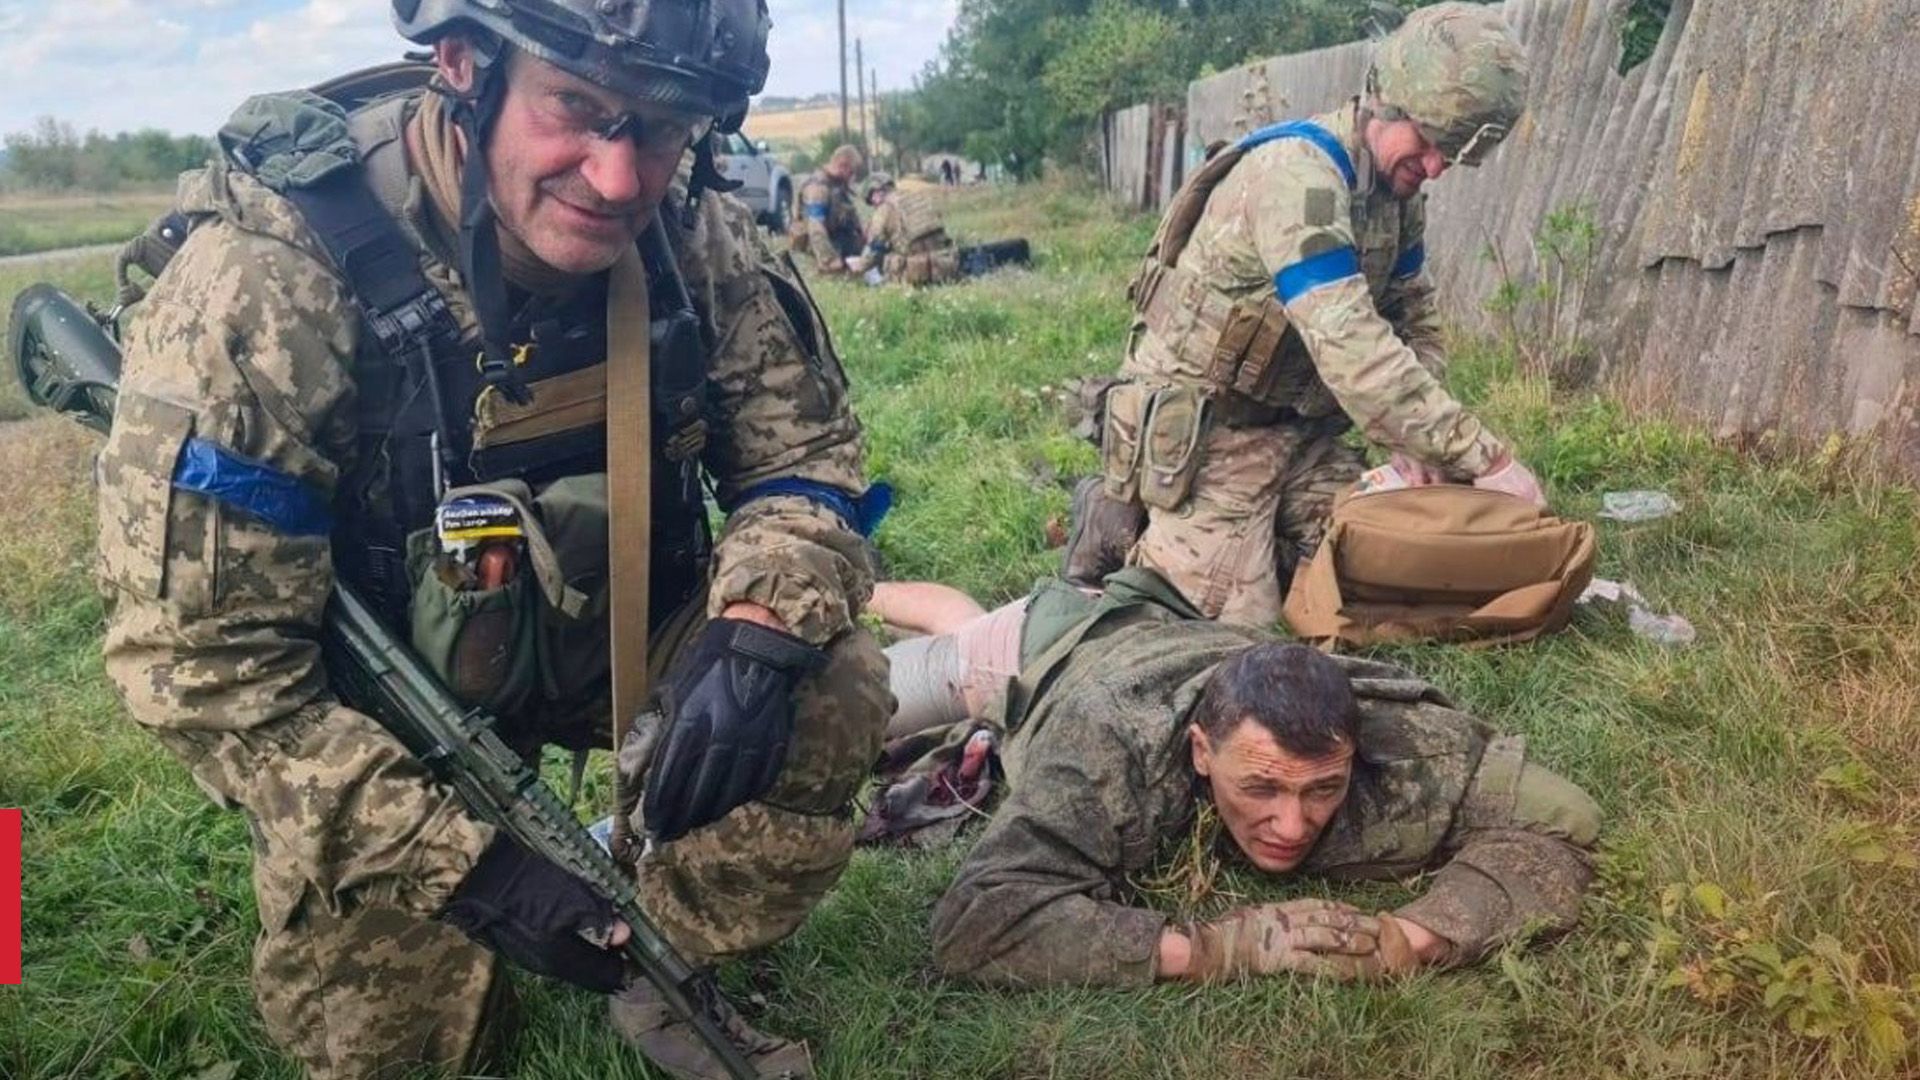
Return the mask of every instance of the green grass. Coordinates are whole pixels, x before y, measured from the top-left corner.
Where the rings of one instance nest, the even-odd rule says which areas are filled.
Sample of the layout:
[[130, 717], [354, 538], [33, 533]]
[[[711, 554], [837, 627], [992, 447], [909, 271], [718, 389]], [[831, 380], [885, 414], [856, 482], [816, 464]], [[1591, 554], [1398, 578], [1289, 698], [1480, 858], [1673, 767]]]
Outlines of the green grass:
[[0, 256], [27, 254], [77, 246], [124, 241], [140, 233], [153, 219], [170, 208], [174, 197], [170, 191], [146, 193], [35, 195], [0, 195]]
[[[1569, 632], [1526, 647], [1482, 652], [1430, 646], [1391, 650], [1592, 792], [1608, 815], [1598, 882], [1580, 930], [1551, 948], [1509, 950], [1477, 968], [1388, 987], [1345, 987], [1285, 979], [1208, 990], [988, 992], [941, 980], [930, 967], [925, 918], [960, 853], [861, 852], [839, 888], [795, 937], [723, 976], [766, 1028], [809, 1038], [825, 1077], [1836, 1077], [1916, 1075], [1920, 1058], [1872, 1056], [1865, 1031], [1883, 1015], [1910, 1034], [1920, 951], [1910, 857], [1920, 819], [1920, 508], [1911, 489], [1879, 478], [1856, 446], [1739, 457], [1687, 427], [1636, 416], [1604, 398], [1555, 394], [1500, 356], [1466, 342], [1455, 359], [1454, 383], [1539, 469], [1564, 513], [1591, 518], [1603, 491], [1658, 485], [1686, 503], [1679, 516], [1636, 526], [1600, 522], [1602, 575], [1633, 580], [1658, 606], [1687, 614], [1702, 632], [1694, 647], [1668, 650], [1636, 639], [1616, 616], [1582, 610]], [[243, 824], [205, 802], [178, 767], [121, 716], [99, 673], [98, 604], [88, 583], [88, 436], [50, 421], [0, 427], [0, 502], [8, 507], [0, 565], [0, 802], [27, 807], [26, 987], [0, 990], [0, 1077], [187, 1076], [231, 1061], [241, 1077], [296, 1075], [263, 1038], [244, 982], [254, 917]], [[1066, 380], [1115, 366], [1127, 324], [1122, 288], [1152, 225], [1068, 189], [967, 193], [951, 217], [966, 239], [1028, 234], [1040, 254], [1034, 271], [916, 295], [831, 283], [818, 290], [855, 383], [874, 472], [897, 483], [901, 503], [878, 537], [895, 576], [949, 580], [991, 603], [1017, 594], [1055, 562], [1043, 536], [1092, 451], [1069, 438], [1058, 394]], [[528, 1024], [509, 1067], [519, 1077], [649, 1076], [605, 1031], [597, 1001], [523, 978]], [[1255, 896], [1286, 891], [1233, 873], [1224, 885]], [[1786, 1014], [1803, 991], [1831, 998], [1797, 1020]], [[1370, 887], [1359, 902], [1390, 903], [1403, 889]], [[1766, 945], [1780, 952], [1781, 976], [1765, 975]]]

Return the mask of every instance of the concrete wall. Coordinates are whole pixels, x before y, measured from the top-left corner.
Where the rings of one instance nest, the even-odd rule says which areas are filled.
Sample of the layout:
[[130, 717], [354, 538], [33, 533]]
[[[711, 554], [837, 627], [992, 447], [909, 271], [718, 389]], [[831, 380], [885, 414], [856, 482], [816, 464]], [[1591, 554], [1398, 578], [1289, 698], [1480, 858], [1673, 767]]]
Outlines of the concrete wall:
[[[1482, 254], [1496, 244], [1512, 265], [1525, 266], [1543, 218], [1558, 207], [1582, 205], [1602, 229], [1601, 248], [1580, 309], [1580, 332], [1628, 398], [1701, 420], [1726, 437], [1749, 437], [1773, 431], [1815, 440], [1833, 432], [1878, 435], [1910, 471], [1920, 473], [1920, 152], [1920, 0], [1677, 0], [1655, 55], [1624, 76], [1616, 73], [1622, 0], [1506, 0], [1507, 15], [1527, 45], [1533, 69], [1527, 116], [1490, 162], [1478, 170], [1457, 170], [1431, 186], [1429, 260], [1453, 322], [1490, 329], [1483, 302], [1498, 283], [1498, 268]], [[1269, 121], [1328, 109], [1361, 87], [1370, 47], [1359, 43], [1251, 64], [1192, 84], [1188, 94], [1186, 156], [1190, 164], [1207, 144]]]

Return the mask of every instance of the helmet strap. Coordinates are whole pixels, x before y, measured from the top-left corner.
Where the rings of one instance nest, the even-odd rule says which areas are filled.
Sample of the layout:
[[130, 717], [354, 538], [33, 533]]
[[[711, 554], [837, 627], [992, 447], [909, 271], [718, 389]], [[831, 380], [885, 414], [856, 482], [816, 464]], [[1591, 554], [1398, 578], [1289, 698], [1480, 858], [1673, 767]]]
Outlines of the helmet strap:
[[742, 182], [728, 179], [717, 167], [713, 145], [713, 138], [711, 134], [695, 142], [692, 148], [694, 156], [685, 202], [682, 211], [683, 228], [692, 229], [701, 197], [707, 191], [730, 192], [739, 188]]
[[510, 314], [499, 241], [497, 218], [490, 201], [485, 147], [504, 98], [506, 80], [502, 63], [490, 62], [475, 67], [475, 84], [470, 94], [454, 97], [454, 118], [464, 134], [468, 149], [462, 170], [458, 253], [461, 272], [470, 294], [481, 337], [480, 368], [484, 381], [517, 405], [531, 402], [531, 395], [514, 366], [507, 340]]

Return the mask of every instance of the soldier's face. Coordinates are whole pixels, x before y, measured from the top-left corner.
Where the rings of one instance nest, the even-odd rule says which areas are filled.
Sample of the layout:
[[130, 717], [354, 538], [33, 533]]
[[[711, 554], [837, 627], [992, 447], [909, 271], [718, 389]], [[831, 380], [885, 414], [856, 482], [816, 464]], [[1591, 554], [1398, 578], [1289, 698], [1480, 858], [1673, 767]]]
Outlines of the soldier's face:
[[1287, 752], [1261, 724], [1245, 720], [1216, 744], [1197, 724], [1188, 729], [1195, 773], [1208, 779], [1216, 814], [1239, 848], [1256, 867], [1272, 874], [1297, 869], [1344, 801], [1352, 774], [1353, 745], [1344, 743], [1327, 755], [1305, 757]]
[[508, 58], [506, 91], [486, 149], [491, 201], [501, 225], [548, 265], [568, 273], [596, 273], [609, 267], [632, 245], [667, 191], [679, 163], [703, 120], [668, 112], [650, 103], [630, 101], [533, 57], [515, 51]]
[[1445, 155], [1424, 134], [1413, 120], [1384, 121], [1374, 117], [1369, 123], [1366, 138], [1377, 174], [1397, 198], [1406, 199], [1416, 195], [1424, 183], [1443, 174], [1449, 166]]

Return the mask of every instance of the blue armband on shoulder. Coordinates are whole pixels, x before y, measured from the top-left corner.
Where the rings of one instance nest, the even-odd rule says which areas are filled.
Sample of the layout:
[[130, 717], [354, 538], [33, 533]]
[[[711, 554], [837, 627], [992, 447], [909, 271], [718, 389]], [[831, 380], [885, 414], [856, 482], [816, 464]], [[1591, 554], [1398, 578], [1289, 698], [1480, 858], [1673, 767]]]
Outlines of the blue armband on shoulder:
[[756, 499], [781, 495], [789, 495], [808, 499], [836, 514], [849, 528], [868, 538], [893, 506], [893, 489], [885, 481], [870, 484], [865, 494], [855, 497], [843, 489], [815, 481], [796, 478], [779, 478], [760, 483], [745, 490], [727, 509], [729, 513]]
[[824, 221], [829, 217], [829, 207], [823, 203], [809, 203], [804, 205], [803, 209], [806, 217], [813, 220]]
[[1289, 303], [1314, 289], [1359, 275], [1361, 271], [1357, 250], [1350, 246], [1344, 246], [1319, 253], [1283, 267], [1274, 275], [1274, 287], [1276, 295], [1283, 304]]
[[174, 489], [195, 493], [239, 510], [289, 536], [325, 536], [331, 532], [330, 505], [312, 486], [270, 466], [246, 458], [204, 439], [190, 438], [182, 448], [171, 481]]
[[1407, 279], [1418, 275], [1424, 266], [1424, 243], [1417, 243], [1401, 253], [1397, 259], [1391, 271], [1391, 276], [1396, 279]]

